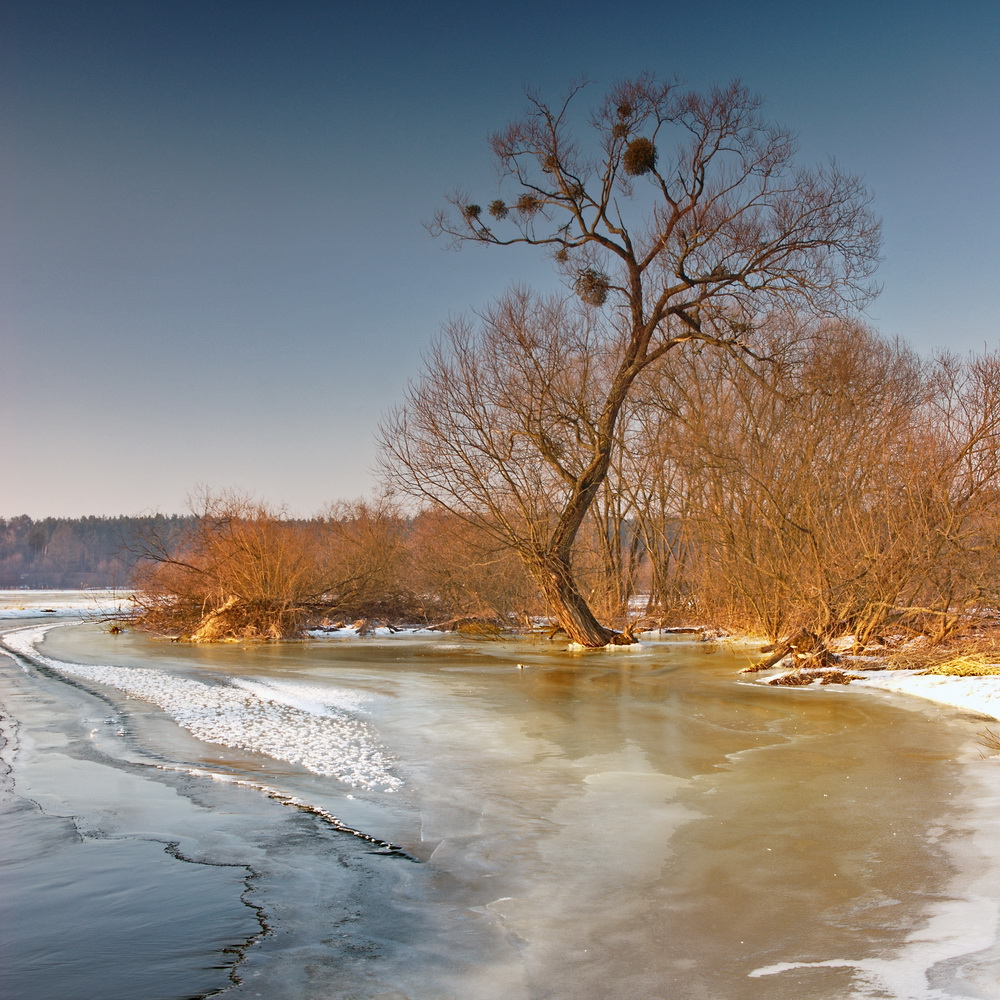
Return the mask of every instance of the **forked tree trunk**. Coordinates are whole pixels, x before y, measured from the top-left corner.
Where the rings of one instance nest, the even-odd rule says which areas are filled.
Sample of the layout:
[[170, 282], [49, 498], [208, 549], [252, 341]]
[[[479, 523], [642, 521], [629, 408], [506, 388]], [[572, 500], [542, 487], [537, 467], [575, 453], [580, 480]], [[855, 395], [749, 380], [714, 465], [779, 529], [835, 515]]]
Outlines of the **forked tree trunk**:
[[555, 556], [540, 557], [534, 569], [548, 606], [560, 627], [565, 631], [572, 641], [584, 647], [599, 648], [612, 644], [629, 644], [635, 641], [632, 637], [624, 635], [600, 624], [576, 586], [568, 561]]

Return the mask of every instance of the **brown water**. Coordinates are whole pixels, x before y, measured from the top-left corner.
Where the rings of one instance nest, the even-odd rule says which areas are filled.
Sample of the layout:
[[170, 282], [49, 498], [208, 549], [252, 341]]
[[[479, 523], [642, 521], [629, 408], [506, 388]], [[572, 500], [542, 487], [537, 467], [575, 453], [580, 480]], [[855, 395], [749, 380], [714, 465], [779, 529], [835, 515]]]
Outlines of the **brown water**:
[[[984, 723], [950, 710], [845, 689], [789, 690], [743, 683], [736, 671], [746, 660], [722, 646], [674, 640], [647, 642], [638, 649], [574, 654], [547, 644], [477, 642], [438, 636], [257, 646], [188, 647], [84, 627], [54, 628], [38, 648], [58, 664], [112, 664], [123, 670], [86, 676], [9, 666], [7, 710], [18, 720], [17, 790], [40, 804], [44, 819], [69, 816], [108, 854], [120, 843], [185, 838], [184, 851], [211, 864], [185, 866], [198, 877], [169, 891], [196, 913], [215, 912], [189, 941], [165, 949], [159, 982], [203, 967], [226, 946], [245, 947], [199, 989], [273, 1000], [332, 997], [432, 1000], [634, 1000], [1000, 997], [998, 761], [980, 759], [973, 748]], [[367, 762], [371, 788], [348, 784], [330, 747], [344, 734], [343, 751]], [[122, 997], [194, 996], [187, 982], [170, 994], [132, 982]], [[153, 694], [125, 698], [129, 668], [141, 668]], [[123, 872], [149, 873], [150, 855], [119, 853]], [[228, 746], [192, 736], [206, 714]], [[151, 908], [138, 897], [122, 904], [136, 923]], [[235, 691], [252, 700], [234, 705], [212, 699]], [[80, 914], [66, 911], [61, 924], [77, 926]], [[310, 767], [329, 767], [342, 777], [317, 775]]]

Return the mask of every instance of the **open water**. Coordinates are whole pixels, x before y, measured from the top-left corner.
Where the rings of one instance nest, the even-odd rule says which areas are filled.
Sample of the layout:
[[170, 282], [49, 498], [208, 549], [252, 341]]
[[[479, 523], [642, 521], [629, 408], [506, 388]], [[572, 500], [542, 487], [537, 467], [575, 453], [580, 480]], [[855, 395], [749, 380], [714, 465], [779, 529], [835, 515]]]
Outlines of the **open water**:
[[95, 625], [20, 622], [5, 629], [13, 656], [0, 656], [4, 776], [0, 786], [0, 995], [33, 1000], [169, 1000], [215, 995], [273, 1000], [810, 1000], [1000, 998], [1000, 760], [980, 756], [976, 739], [989, 723], [956, 711], [869, 691], [769, 689], [738, 677], [744, 656], [721, 645], [665, 637], [627, 650], [572, 653], [557, 645], [433, 636], [243, 646], [190, 647], [128, 633], [112, 637]]

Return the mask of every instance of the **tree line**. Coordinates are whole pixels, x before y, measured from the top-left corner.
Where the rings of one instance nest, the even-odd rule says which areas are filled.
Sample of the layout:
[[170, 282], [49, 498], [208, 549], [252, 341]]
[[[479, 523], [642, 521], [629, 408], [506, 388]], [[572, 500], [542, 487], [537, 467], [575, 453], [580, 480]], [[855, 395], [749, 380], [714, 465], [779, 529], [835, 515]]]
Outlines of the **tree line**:
[[[888, 633], [923, 635], [936, 642], [994, 611], [1000, 598], [1000, 351], [962, 359], [945, 353], [929, 359], [855, 321], [811, 320], [784, 313], [759, 326], [754, 341], [770, 364], [750, 369], [737, 354], [686, 347], [645, 372], [618, 425], [614, 460], [578, 532], [571, 565], [577, 591], [598, 620], [628, 636], [648, 626], [709, 624], [777, 639], [806, 629], [822, 641], [852, 633], [861, 645]], [[562, 345], [546, 378], [546, 392], [517, 393], [507, 427], [493, 413], [476, 424], [497, 450], [468, 465], [469, 441], [446, 435], [454, 449], [420, 453], [421, 477], [434, 471], [445, 502], [415, 504], [402, 493], [335, 505], [324, 517], [298, 522], [259, 502], [230, 494], [208, 496], [172, 543], [150, 547], [137, 579], [147, 625], [201, 639], [290, 636], [311, 624], [367, 619], [435, 623], [467, 616], [519, 626], [544, 618], [562, 625], [522, 548], [548, 536], [562, 512], [563, 488], [537, 450], [510, 460], [512, 447], [544, 410], [553, 429], [563, 428], [561, 462], [574, 462], [573, 448], [586, 448], [587, 380], [601, 356], [590, 347], [576, 356]], [[496, 342], [502, 323], [478, 343], [484, 355], [509, 372], [509, 358]], [[386, 451], [386, 481], [404, 485], [411, 469], [398, 461], [399, 445]], [[484, 383], [475, 383], [475, 406], [489, 406]], [[540, 319], [550, 324], [552, 303], [544, 302]]]
[[376, 500], [342, 504], [312, 521], [292, 521], [264, 503], [230, 494], [206, 496], [178, 535], [150, 533], [136, 575], [146, 624], [200, 639], [295, 635], [306, 623], [353, 615], [427, 619], [466, 614], [510, 621], [545, 616], [583, 647], [632, 642], [642, 623], [704, 621], [778, 638], [806, 629], [819, 642], [849, 632], [863, 642], [888, 629], [906, 629], [940, 640], [997, 599], [1000, 559], [1000, 355], [922, 358], [863, 323], [882, 242], [864, 183], [835, 167], [808, 168], [796, 163], [793, 134], [763, 117], [761, 100], [737, 83], [698, 94], [646, 73], [614, 87], [587, 110], [578, 107], [587, 87], [575, 85], [560, 103], [530, 93], [524, 113], [489, 140], [501, 188], [482, 204], [458, 191], [429, 227], [457, 247], [534, 246], [550, 260], [566, 287], [560, 296], [515, 287], [480, 311], [448, 322], [402, 401], [379, 429], [384, 493]]
[[163, 538], [180, 532], [188, 522], [188, 517], [157, 515], [144, 516], [87, 516], [79, 518], [46, 518], [36, 519], [23, 515], [0, 519], [0, 588], [125, 588], [129, 586], [133, 568], [140, 558], [139, 540], [155, 529]]

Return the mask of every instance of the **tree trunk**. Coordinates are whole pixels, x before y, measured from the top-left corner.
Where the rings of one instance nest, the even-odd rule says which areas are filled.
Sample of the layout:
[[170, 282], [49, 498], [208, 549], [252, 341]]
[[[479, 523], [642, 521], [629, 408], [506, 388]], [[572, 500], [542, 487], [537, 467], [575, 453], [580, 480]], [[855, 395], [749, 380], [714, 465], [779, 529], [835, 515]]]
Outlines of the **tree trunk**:
[[584, 647], [599, 648], [612, 644], [631, 644], [634, 639], [605, 627], [598, 622], [586, 601], [577, 589], [568, 561], [557, 556], [548, 555], [540, 558], [536, 567], [537, 576], [547, 603], [559, 626], [565, 631], [572, 641]]

